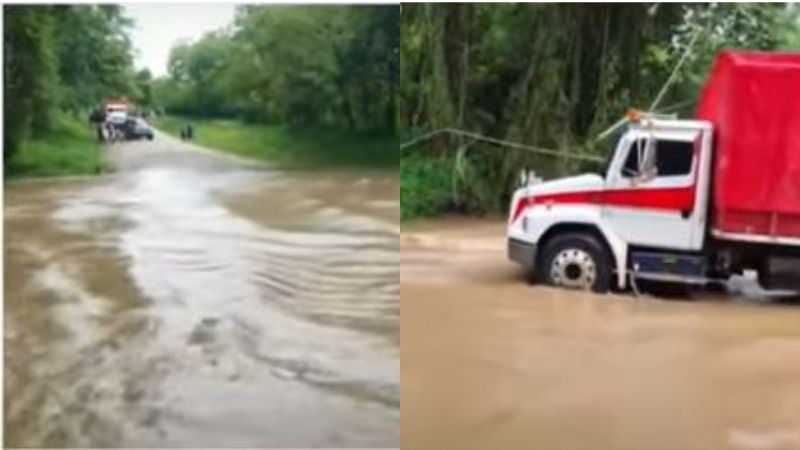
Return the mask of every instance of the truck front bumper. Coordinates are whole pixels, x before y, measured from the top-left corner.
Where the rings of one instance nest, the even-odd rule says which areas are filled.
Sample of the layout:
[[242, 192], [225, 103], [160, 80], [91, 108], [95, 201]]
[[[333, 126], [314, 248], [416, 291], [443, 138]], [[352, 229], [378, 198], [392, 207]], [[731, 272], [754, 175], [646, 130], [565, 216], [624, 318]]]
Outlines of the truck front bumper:
[[528, 269], [533, 269], [535, 266], [537, 251], [537, 246], [534, 244], [512, 238], [508, 238], [508, 255], [509, 259], [519, 264]]

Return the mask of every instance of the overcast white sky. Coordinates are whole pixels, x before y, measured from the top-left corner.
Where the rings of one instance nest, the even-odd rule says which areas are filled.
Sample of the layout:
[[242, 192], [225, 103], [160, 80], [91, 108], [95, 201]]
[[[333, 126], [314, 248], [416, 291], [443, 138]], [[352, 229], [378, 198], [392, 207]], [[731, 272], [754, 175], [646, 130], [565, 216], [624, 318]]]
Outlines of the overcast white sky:
[[138, 69], [148, 68], [155, 77], [166, 74], [170, 49], [176, 42], [182, 39], [196, 40], [207, 32], [225, 27], [233, 22], [236, 5], [231, 3], [140, 3], [132, 4], [124, 3], [126, 15], [136, 21], [131, 36], [136, 52], [135, 62]]

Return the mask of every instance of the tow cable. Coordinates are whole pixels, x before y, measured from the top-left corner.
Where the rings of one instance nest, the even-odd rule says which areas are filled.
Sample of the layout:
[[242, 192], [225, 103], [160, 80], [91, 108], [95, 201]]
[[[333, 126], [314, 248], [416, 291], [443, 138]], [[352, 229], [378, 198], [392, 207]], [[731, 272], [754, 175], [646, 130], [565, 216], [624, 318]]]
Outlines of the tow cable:
[[552, 149], [522, 144], [491, 137], [468, 131], [452, 128], [442, 128], [431, 131], [399, 145], [401, 150], [431, 139], [435, 136], [442, 134], [446, 134], [470, 138], [476, 141], [480, 141], [490, 143], [495, 145], [508, 147], [544, 155], [595, 162], [603, 162], [604, 158], [592, 155], [568, 153], [554, 149]]

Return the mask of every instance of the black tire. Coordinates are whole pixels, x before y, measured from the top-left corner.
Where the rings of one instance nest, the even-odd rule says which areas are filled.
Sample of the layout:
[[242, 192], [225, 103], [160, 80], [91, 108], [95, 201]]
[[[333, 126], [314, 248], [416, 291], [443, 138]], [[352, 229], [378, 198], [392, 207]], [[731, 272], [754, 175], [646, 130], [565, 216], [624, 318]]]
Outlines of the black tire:
[[[568, 283], [586, 281], [580, 287], [601, 293], [608, 292], [611, 286], [612, 268], [612, 261], [611, 256], [601, 242], [590, 233], [567, 233], [553, 237], [545, 243], [536, 265], [536, 277], [543, 282], [553, 286], [578, 288]], [[574, 266], [582, 272], [574, 278], [569, 276], [571, 267], [563, 267], [562, 260], [565, 256], [568, 258], [571, 254], [590, 265], [585, 265], [569, 262], [566, 266]], [[564, 272], [565, 276], [563, 281], [555, 276], [554, 272]]]
[[147, 139], [152, 141], [154, 138], [155, 137], [151, 134], [147, 136]]

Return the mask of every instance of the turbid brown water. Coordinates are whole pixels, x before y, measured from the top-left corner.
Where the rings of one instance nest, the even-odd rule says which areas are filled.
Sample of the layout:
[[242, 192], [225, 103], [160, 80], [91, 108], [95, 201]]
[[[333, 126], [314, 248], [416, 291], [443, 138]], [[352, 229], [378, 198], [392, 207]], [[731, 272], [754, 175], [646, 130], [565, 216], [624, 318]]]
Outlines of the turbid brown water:
[[667, 449], [800, 449], [800, 305], [773, 302], [740, 279], [731, 289], [749, 293], [728, 295], [694, 294], [689, 301], [669, 301], [625, 295], [597, 295], [527, 285], [519, 268], [505, 260], [503, 221], [457, 219], [411, 225], [401, 234], [402, 412], [401, 446], [404, 450], [491, 449]]
[[155, 141], [119, 144], [110, 149], [109, 159], [119, 172], [98, 178], [66, 181], [6, 183], [5, 190], [5, 446], [64, 447], [146, 446], [241, 447], [396, 447], [399, 440], [399, 237], [398, 175], [378, 172], [286, 173], [203, 150], [159, 134]]

